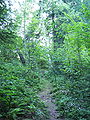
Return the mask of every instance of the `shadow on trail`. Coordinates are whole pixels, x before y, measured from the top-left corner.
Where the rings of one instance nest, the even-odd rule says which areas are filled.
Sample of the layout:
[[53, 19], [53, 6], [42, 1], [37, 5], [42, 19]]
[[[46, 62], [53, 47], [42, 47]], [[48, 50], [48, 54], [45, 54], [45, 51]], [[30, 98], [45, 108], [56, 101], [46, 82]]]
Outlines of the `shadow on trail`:
[[48, 81], [46, 81], [44, 85], [43, 92], [42, 90], [39, 94], [39, 96], [44, 102], [47, 107], [47, 111], [49, 112], [49, 119], [45, 119], [48, 120], [63, 120], [65, 119], [60, 119], [59, 117], [59, 113], [57, 111], [57, 106], [55, 105], [55, 101], [56, 100], [52, 99], [52, 95], [50, 93], [52, 90], [52, 86], [50, 82]]

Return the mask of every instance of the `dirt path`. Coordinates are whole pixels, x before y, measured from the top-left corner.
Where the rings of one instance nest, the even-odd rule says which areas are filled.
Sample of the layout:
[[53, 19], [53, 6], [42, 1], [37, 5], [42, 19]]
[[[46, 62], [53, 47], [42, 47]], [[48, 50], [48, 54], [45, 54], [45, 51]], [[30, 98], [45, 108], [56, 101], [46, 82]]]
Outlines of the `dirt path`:
[[57, 111], [56, 112], [57, 106], [55, 104], [55, 100], [52, 99], [52, 95], [50, 93], [52, 89], [52, 86], [50, 82], [48, 81], [46, 81], [44, 85], [43, 91], [39, 93], [39, 97], [44, 101], [46, 106], [47, 106], [47, 110], [49, 111], [50, 118], [46, 120], [64, 120], [59, 118], [58, 119], [59, 115]]

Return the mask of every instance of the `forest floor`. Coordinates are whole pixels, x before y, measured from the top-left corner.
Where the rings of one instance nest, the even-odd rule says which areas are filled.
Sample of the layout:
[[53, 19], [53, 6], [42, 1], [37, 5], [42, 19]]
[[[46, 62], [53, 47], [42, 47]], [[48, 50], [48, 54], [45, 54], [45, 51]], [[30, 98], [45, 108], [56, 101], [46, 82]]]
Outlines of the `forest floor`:
[[40, 97], [47, 107], [48, 108], [46, 108], [49, 113], [49, 118], [45, 120], [63, 120], [65, 119], [60, 119], [59, 117], [59, 113], [58, 113], [56, 104], [55, 103], [55, 99], [52, 98], [53, 93], [52, 95], [51, 92], [53, 88], [51, 83], [49, 82], [51, 81], [46, 80], [45, 82], [44, 80], [43, 87], [43, 88], [41, 92], [39, 93], [39, 97]]

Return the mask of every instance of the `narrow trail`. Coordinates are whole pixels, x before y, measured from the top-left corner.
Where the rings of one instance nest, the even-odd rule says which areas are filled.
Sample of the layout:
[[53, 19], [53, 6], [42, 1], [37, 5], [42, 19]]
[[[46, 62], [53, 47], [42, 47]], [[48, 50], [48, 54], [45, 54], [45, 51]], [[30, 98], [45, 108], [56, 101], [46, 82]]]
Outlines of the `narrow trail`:
[[52, 89], [52, 86], [50, 82], [48, 81], [46, 81], [44, 85], [43, 92], [42, 90], [39, 94], [39, 96], [44, 102], [47, 107], [47, 111], [49, 112], [49, 119], [45, 119], [48, 120], [64, 120], [62, 119], [59, 118], [59, 114], [56, 109], [57, 109], [57, 106], [55, 105], [55, 101], [56, 100], [52, 99], [52, 95], [50, 93]]

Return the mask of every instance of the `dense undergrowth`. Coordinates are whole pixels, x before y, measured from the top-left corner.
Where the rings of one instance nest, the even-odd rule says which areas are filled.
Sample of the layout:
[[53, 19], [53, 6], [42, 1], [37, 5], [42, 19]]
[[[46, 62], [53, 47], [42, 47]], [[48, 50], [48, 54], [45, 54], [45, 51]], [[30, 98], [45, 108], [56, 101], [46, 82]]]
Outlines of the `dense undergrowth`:
[[56, 104], [58, 107], [57, 111], [58, 110], [60, 114], [60, 117], [65, 118], [65, 120], [89, 120], [90, 118], [90, 97], [89, 99], [90, 95], [90, 74], [88, 70], [88, 76], [85, 77], [84, 75], [79, 77], [75, 79], [74, 78], [73, 76], [72, 80], [70, 77], [66, 77], [66, 75], [60, 75], [58, 76], [57, 74], [57, 78], [56, 81], [52, 81], [53, 85], [53, 89], [54, 88], [52, 92], [53, 92], [53, 96], [55, 100], [56, 98]]
[[22, 120], [26, 118], [31, 119], [35, 119], [37, 118], [38, 120], [45, 116], [46, 112], [44, 103], [41, 101], [37, 94], [38, 94], [39, 90], [41, 89], [40, 84], [40, 80], [39, 73], [37, 72], [31, 71], [31, 69], [21, 65], [18, 61], [14, 61], [13, 63], [4, 63], [0, 64], [0, 98], [0, 119], [2, 120], [6, 119], [13, 120]]

